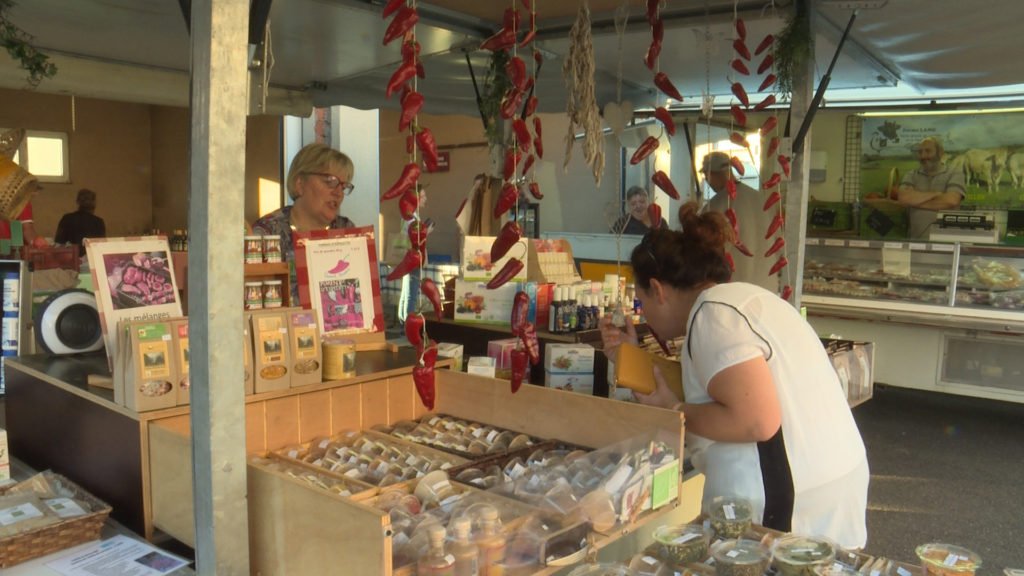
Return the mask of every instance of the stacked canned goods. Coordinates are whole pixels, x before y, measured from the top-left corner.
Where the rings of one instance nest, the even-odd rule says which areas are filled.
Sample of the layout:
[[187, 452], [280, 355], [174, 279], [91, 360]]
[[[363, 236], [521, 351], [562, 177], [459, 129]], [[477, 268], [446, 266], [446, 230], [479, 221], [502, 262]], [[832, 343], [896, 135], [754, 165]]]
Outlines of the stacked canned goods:
[[277, 308], [283, 305], [282, 287], [283, 283], [281, 280], [266, 280], [262, 281], [248, 281], [244, 283], [244, 294], [245, 310], [251, 310], [270, 308]]
[[282, 249], [280, 237], [276, 235], [246, 235], [244, 238], [244, 260], [246, 264], [273, 263], [279, 263], [283, 261], [282, 256]]

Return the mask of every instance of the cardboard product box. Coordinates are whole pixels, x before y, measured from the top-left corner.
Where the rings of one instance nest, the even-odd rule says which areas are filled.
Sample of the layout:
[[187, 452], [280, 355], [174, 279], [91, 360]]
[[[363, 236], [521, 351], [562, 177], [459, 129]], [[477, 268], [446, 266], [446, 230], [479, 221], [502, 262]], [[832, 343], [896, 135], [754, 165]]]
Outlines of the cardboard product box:
[[873, 381], [874, 343], [827, 338], [822, 340], [849, 404], [853, 406], [861, 403], [873, 397]]
[[571, 245], [567, 239], [535, 239], [530, 242], [530, 252], [527, 264], [527, 279], [541, 283], [567, 284], [576, 282], [581, 280], [581, 275], [577, 271]]
[[519, 288], [519, 283], [510, 282], [494, 290], [488, 290], [485, 282], [477, 282], [462, 280], [455, 280], [455, 311], [454, 318], [456, 322], [509, 326], [514, 297]]
[[174, 354], [177, 360], [178, 374], [177, 405], [188, 405], [190, 401], [190, 384], [189, 367], [190, 359], [189, 336], [189, 324], [186, 318], [171, 321], [171, 327], [174, 346], [173, 345]]
[[562, 390], [580, 393], [588, 395], [592, 395], [594, 386], [594, 377], [593, 373], [555, 373], [545, 370], [545, 386]]
[[441, 342], [437, 345], [439, 357], [452, 358], [455, 360], [452, 369], [458, 371], [464, 371], [464, 346], [461, 344]]
[[136, 322], [127, 324], [128, 353], [125, 358], [123, 386], [124, 404], [127, 408], [139, 412], [169, 408], [177, 406], [177, 359], [174, 353], [171, 325], [167, 322]]
[[[493, 340], [488, 342], [487, 355], [495, 360], [495, 370], [498, 377], [510, 378], [511, 370], [511, 352], [515, 349], [519, 342], [518, 338], [508, 338], [510, 339]], [[506, 377], [501, 375], [507, 373]]]
[[479, 281], [486, 284], [512, 258], [517, 258], [523, 262], [524, 266], [511, 282], [523, 282], [527, 280], [528, 264], [528, 239], [521, 239], [517, 245], [512, 247], [505, 256], [495, 262], [491, 262], [490, 255], [491, 247], [496, 237], [491, 236], [466, 236], [463, 240], [461, 255], [461, 279], [466, 280]]
[[493, 378], [495, 377], [495, 364], [494, 359], [488, 356], [474, 356], [469, 358], [467, 365], [467, 373], [477, 375]]
[[315, 313], [311, 310], [299, 310], [289, 311], [290, 337], [290, 350], [292, 358], [291, 387], [320, 383], [322, 380], [322, 352]]
[[252, 332], [252, 317], [251, 313], [247, 312], [243, 316], [243, 358], [244, 378], [245, 394], [248, 395], [255, 393], [254, 384], [255, 380], [253, 366], [254, 362]]
[[290, 388], [291, 378], [291, 357], [289, 341], [288, 312], [284, 310], [264, 310], [252, 313], [252, 322], [254, 357], [254, 392], [259, 393]]
[[615, 376], [614, 380], [617, 387], [634, 390], [643, 394], [651, 394], [655, 389], [655, 383], [653, 373], [653, 367], [657, 365], [668, 385], [680, 400], [684, 401], [684, 394], [682, 384], [682, 374], [679, 362], [653, 353], [634, 345], [626, 343], [619, 348], [618, 361], [614, 364], [615, 370]]
[[555, 283], [539, 283], [537, 287], [535, 301], [535, 317], [530, 320], [541, 330], [546, 330], [549, 324], [550, 307], [554, 296]]
[[0, 481], [5, 481], [10, 479], [10, 462], [9, 457], [7, 435], [6, 430], [0, 428]]
[[551, 343], [545, 347], [544, 367], [546, 372], [557, 373], [593, 374], [594, 368], [595, 348], [588, 344]]

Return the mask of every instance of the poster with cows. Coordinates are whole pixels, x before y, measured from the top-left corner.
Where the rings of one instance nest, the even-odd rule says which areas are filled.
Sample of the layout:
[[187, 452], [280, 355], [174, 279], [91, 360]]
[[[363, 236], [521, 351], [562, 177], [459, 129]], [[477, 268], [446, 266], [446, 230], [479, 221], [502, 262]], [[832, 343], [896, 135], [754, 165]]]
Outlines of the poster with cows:
[[862, 129], [861, 195], [863, 199], [895, 198], [896, 190], [905, 175], [922, 167], [917, 148], [926, 137], [938, 141], [943, 149], [940, 160], [945, 168], [962, 177], [966, 193], [961, 205], [988, 208], [1008, 208], [1024, 206], [1024, 114], [1011, 112], [973, 112], [961, 114], [872, 116], [863, 118]]

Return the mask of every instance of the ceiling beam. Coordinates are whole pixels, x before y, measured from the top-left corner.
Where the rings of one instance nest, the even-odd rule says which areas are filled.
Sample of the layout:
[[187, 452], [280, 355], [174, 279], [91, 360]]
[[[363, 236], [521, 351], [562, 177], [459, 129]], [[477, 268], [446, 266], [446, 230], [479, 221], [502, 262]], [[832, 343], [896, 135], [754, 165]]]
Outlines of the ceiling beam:
[[[882, 60], [868, 49], [851, 34], [846, 40], [842, 47], [843, 53], [862, 66], [875, 71], [880, 82], [892, 86], [897, 86], [901, 81], [920, 92], [918, 86], [902, 78], [895, 66]], [[834, 44], [838, 46], [843, 33], [844, 26], [836, 23], [819, 10], [815, 10], [812, 6], [812, 29], [827, 38]]]

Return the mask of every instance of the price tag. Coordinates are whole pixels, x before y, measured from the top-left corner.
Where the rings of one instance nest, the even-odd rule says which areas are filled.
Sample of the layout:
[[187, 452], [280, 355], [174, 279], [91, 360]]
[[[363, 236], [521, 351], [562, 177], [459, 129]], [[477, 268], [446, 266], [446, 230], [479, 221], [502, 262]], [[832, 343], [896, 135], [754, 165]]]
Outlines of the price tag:
[[682, 536], [678, 537], [671, 542], [674, 544], [682, 544], [701, 536], [699, 533], [690, 533]]
[[911, 251], [902, 247], [902, 245], [896, 248], [891, 247], [887, 244], [882, 250], [882, 268], [885, 273], [891, 275], [909, 277], [911, 270]]
[[911, 250], [926, 251], [927, 249], [927, 245], [923, 243], [910, 243], [909, 245], [909, 249]]
[[816, 246], [821, 244], [821, 239], [817, 238], [807, 238], [805, 241], [806, 245], [812, 245]]
[[734, 558], [740, 555], [740, 551], [733, 549], [735, 550], [731, 550], [725, 555], [730, 558]]
[[884, 242], [883, 245], [884, 248], [895, 248], [900, 249], [904, 247], [903, 243], [899, 242]]
[[954, 250], [954, 246], [949, 244], [931, 244], [930, 246], [931, 250], [937, 252], [941, 252], [952, 253]]
[[31, 503], [24, 503], [19, 505], [0, 510], [0, 523], [4, 526], [9, 526], [18, 522], [40, 517], [45, 514]]
[[913, 576], [911, 572], [903, 567], [898, 567], [896, 573], [900, 576]]
[[849, 240], [848, 243], [849, 247], [866, 248], [870, 247], [870, 241], [864, 240]]
[[846, 246], [846, 241], [839, 239], [824, 239], [824, 246], [834, 246], [841, 247]]
[[946, 558], [944, 559], [943, 564], [946, 566], [955, 566], [960, 557], [956, 554], [948, 554]]
[[728, 504], [722, 507], [725, 515], [726, 519], [731, 520], [735, 520], [736, 518], [734, 506], [732, 504]]
[[650, 556], [643, 556], [642, 559], [643, 562], [650, 566], [654, 566], [658, 563], [657, 559]]

